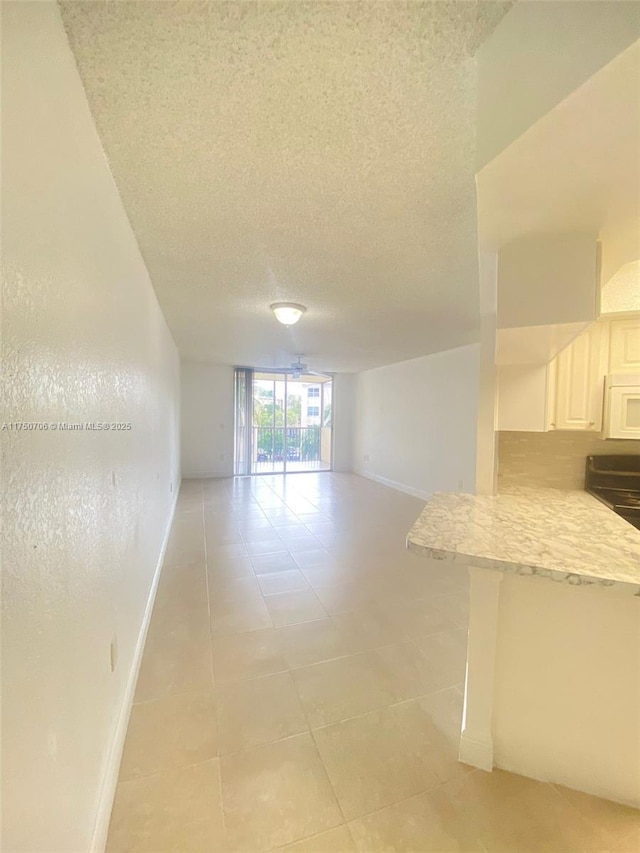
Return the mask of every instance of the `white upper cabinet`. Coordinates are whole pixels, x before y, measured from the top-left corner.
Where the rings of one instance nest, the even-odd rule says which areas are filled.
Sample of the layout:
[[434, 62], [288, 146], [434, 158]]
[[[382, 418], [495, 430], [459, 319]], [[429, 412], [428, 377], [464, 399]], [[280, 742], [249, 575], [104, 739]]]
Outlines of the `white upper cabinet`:
[[555, 377], [555, 364], [538, 365], [498, 365], [497, 379], [498, 395], [497, 420], [499, 430], [541, 432], [549, 430], [553, 412], [553, 381]]
[[601, 319], [583, 331], [548, 364], [497, 365], [498, 386], [497, 425], [498, 430], [534, 431], [559, 430], [573, 430], [601, 432], [603, 427], [604, 393], [605, 377], [609, 374], [640, 374], [640, 314]]
[[602, 427], [604, 376], [606, 372], [606, 349], [602, 323], [594, 323], [558, 355], [555, 396], [555, 414], [551, 421], [551, 428], [559, 430], [581, 430], [600, 431]]
[[608, 373], [613, 374], [619, 374], [640, 373], [640, 315], [639, 317], [614, 319], [610, 319], [610, 337]]

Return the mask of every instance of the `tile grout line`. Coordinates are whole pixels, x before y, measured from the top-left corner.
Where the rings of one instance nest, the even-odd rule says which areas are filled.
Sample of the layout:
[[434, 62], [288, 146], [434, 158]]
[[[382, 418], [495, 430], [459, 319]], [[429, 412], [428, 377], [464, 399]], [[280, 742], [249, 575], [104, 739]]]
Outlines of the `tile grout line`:
[[[294, 679], [291, 675], [291, 679], [308, 727], [308, 732], [310, 736], [317, 756], [323, 769], [324, 774], [334, 798], [343, 822], [346, 823], [346, 819], [341, 804], [325, 763], [320, 751], [311, 726], [307, 712]], [[302, 840], [301, 838], [294, 841]]]
[[[204, 565], [207, 602], [208, 627], [209, 643], [209, 650], [210, 666], [212, 687], [215, 692], [215, 680], [213, 662], [213, 639], [212, 628], [211, 605], [211, 600], [208, 565], [208, 556], [206, 530], [204, 516], [204, 492], [203, 495], [202, 504], [201, 508], [203, 524], [204, 555], [205, 559]], [[216, 719], [216, 736], [217, 734], [217, 717]]]
[[[287, 669], [248, 678], [226, 679], [224, 684], [238, 683], [260, 679], [285, 671], [295, 671], [332, 662], [370, 653], [393, 646], [407, 644], [416, 648], [422, 658], [430, 662], [429, 656], [416, 644], [414, 636], [402, 635], [392, 641], [374, 645], [368, 648], [360, 649], [320, 660], [294, 666], [287, 664]], [[272, 630], [277, 632], [305, 625], [330, 621], [339, 631], [339, 627], [335, 622], [333, 617], [330, 613], [328, 616], [271, 628], [265, 627], [252, 630], [218, 635], [223, 638], [246, 636], [264, 631]], [[447, 689], [458, 688], [461, 682], [457, 681], [454, 683], [437, 689], [428, 694], [440, 692]], [[335, 615], [358, 613], [363, 611], [344, 611]], [[427, 637], [437, 636], [447, 632], [435, 632], [435, 634], [421, 635]]]
[[[391, 642], [347, 654], [333, 656], [333, 657], [295, 666], [291, 666], [287, 664], [285, 669], [245, 678], [226, 679], [223, 684], [234, 684], [263, 679], [287, 671], [292, 672], [317, 666], [366, 654], [392, 646], [407, 643], [410, 641], [401, 639], [397, 642]], [[265, 630], [272, 630], [276, 631], [285, 630], [289, 628], [312, 624], [316, 622], [324, 622], [329, 620], [323, 618], [316, 620], [277, 627], [272, 629], [266, 628], [257, 629], [253, 631], [231, 634], [219, 635], [224, 638], [245, 636]], [[432, 692], [437, 692], [457, 686], [459, 682], [457, 682], [453, 685], [449, 685]], [[157, 701], [155, 700], [145, 700], [148, 701]]]
[[[318, 838], [322, 835], [344, 827], [348, 832], [355, 848], [356, 844], [350, 829], [349, 823], [345, 821], [345, 822], [313, 834], [312, 835], [304, 836], [291, 842], [272, 848], [273, 851], [286, 850], [287, 847], [317, 838]], [[329, 851], [325, 851], [325, 853], [329, 853]]]
[[219, 739], [220, 731], [218, 707], [213, 659], [214, 655], [213, 646], [213, 636], [211, 610], [211, 596], [210, 591], [208, 557], [205, 514], [204, 509], [204, 491], [203, 493], [202, 509], [205, 558], [205, 572], [208, 616], [209, 651], [214, 707], [216, 744], [217, 780], [223, 835], [226, 840], [228, 834], [224, 804], [222, 781], [222, 768], [219, 750]]
[[[308, 732], [311, 738], [317, 756], [323, 769], [326, 780], [333, 795], [338, 811], [342, 818], [343, 823], [338, 825], [346, 825], [345, 816], [334, 786], [329, 774], [325, 763], [322, 757], [312, 730], [307, 712], [301, 697], [295, 680], [291, 674], [291, 668], [287, 668], [298, 699], [299, 704], [307, 724]], [[287, 844], [298, 842], [296, 841], [304, 840], [304, 836], [303, 838], [294, 839]], [[298, 565], [288, 549], [288, 554], [293, 561], [295, 565]], [[314, 594], [324, 611], [324, 607], [317, 597], [314, 590]], [[311, 621], [320, 621], [318, 620], [308, 620]], [[297, 570], [301, 571], [299, 566]]]
[[[580, 810], [566, 795], [559, 787], [567, 787], [565, 786], [561, 786], [561, 783], [545, 782], [546, 785], [551, 788], [570, 809], [574, 814], [578, 815], [585, 824], [589, 825], [587, 820]], [[613, 850], [620, 844], [631, 838], [632, 834], [636, 832], [636, 828], [630, 829], [628, 834], [625, 834], [618, 838], [613, 842], [614, 846]]]
[[119, 778], [119, 784], [124, 784], [135, 783], [140, 781], [147, 780], [169, 774], [176, 773], [213, 762], [219, 763], [221, 757], [216, 754], [212, 757], [186, 764], [181, 764], [157, 770], [153, 772], [140, 775], [121, 780]]
[[[350, 821], [346, 820], [341, 804], [316, 740], [314, 732], [377, 713], [413, 702], [418, 702], [422, 697], [440, 694], [452, 689], [457, 691], [457, 685], [448, 685], [418, 696], [410, 696], [379, 708], [374, 708], [359, 714], [314, 728], [311, 727], [306, 709], [302, 701], [294, 676], [295, 671], [335, 661], [370, 654], [378, 650], [397, 645], [410, 645], [417, 650], [420, 658], [429, 660], [428, 655], [416, 644], [416, 638], [403, 633], [398, 638], [380, 645], [375, 645], [371, 648], [356, 649], [349, 653], [293, 667], [287, 663], [287, 668], [276, 673], [270, 673], [248, 679], [238, 679], [222, 683], [232, 685], [240, 684], [289, 672], [291, 681], [293, 681], [295, 692], [307, 725], [307, 731], [297, 733], [273, 740], [268, 740], [261, 744], [257, 744], [235, 752], [221, 755], [218, 748], [215, 758], [218, 762], [218, 782], [223, 824], [226, 836], [227, 831], [225, 819], [225, 807], [222, 789], [222, 759], [273, 744], [299, 737], [305, 734], [311, 734], [315, 752], [318, 757], [340, 813], [342, 817], [343, 822], [327, 829], [322, 830], [311, 835], [295, 839], [272, 849], [280, 849], [285, 846], [316, 837], [339, 827], [346, 826], [348, 832], [355, 843], [349, 824], [357, 820], [394, 806], [405, 801], [419, 797], [448, 783], [448, 780], [413, 794], [409, 797], [404, 797], [399, 800], [384, 805], [356, 817]], [[281, 540], [286, 550], [282, 552], [292, 559], [297, 571], [301, 573], [326, 615], [317, 618], [275, 627], [236, 632], [216, 636], [213, 632], [211, 622], [212, 596], [214, 592], [214, 586], [210, 581], [208, 564], [212, 550], [207, 548], [207, 538], [206, 505], [203, 492], [202, 505], [202, 513], [204, 525], [205, 569], [207, 603], [209, 618], [209, 643], [212, 683], [216, 686], [213, 662], [213, 652], [216, 641], [236, 636], [249, 635], [263, 630], [276, 631], [284, 631], [288, 628], [293, 628], [297, 625], [312, 624], [316, 622], [325, 622], [330, 619], [331, 624], [338, 628], [335, 619], [343, 614], [367, 614], [368, 610], [351, 609], [334, 613], [329, 613], [324, 606], [319, 598], [315, 588], [311, 585], [306, 577], [305, 572], [296, 561], [290, 549], [285, 541]], [[255, 507], [261, 507], [258, 496], [258, 490], [254, 490], [252, 502], [248, 506]], [[261, 576], [256, 573], [251, 557], [247, 554], [252, 571], [251, 577], [258, 580]], [[322, 549], [331, 555], [335, 554], [318, 539], [318, 550]], [[196, 766], [206, 763], [213, 759], [208, 759], [187, 765], [182, 765], [183, 768]], [[271, 596], [281, 594], [276, 592], [265, 594], [261, 592], [263, 600]], [[269, 484], [265, 484], [275, 496], [280, 499], [275, 489]], [[265, 516], [271, 527], [277, 534], [277, 530], [266, 515]], [[174, 695], [183, 695], [195, 692], [188, 690]], [[240, 530], [241, 544], [247, 545]], [[306, 527], [303, 521], [296, 516], [301, 527]], [[229, 503], [224, 511], [229, 514], [229, 506], [233, 505]], [[297, 592], [297, 590], [285, 590], [283, 594], [290, 592]], [[160, 771], [149, 776], [155, 776], [165, 771]], [[227, 488], [225, 493], [232, 494], [231, 490]], [[289, 495], [289, 500], [296, 500]], [[218, 715], [216, 709], [216, 725]], [[310, 499], [309, 505], [314, 506]], [[280, 502], [287, 506], [284, 500]], [[327, 516], [330, 524], [331, 517]], [[309, 531], [310, 535], [314, 535], [312, 531]], [[267, 576], [275, 573], [266, 573]], [[432, 633], [445, 633], [441, 631]], [[258, 556], [269, 556], [267, 555], [254, 555]], [[306, 567], [310, 570], [314, 567]], [[442, 593], [443, 597], [448, 593]], [[146, 700], [150, 702], [157, 700]]]
[[367, 818], [391, 808], [393, 808], [401, 804], [424, 796], [432, 793], [447, 785], [452, 780], [448, 780], [444, 782], [440, 782], [436, 785], [432, 787], [424, 789], [416, 793], [384, 805], [370, 811], [357, 816], [348, 821], [347, 824], [355, 822]]
[[[416, 793], [384, 805], [353, 818], [346, 822], [347, 828], [352, 823], [369, 817], [412, 800], [416, 800], [432, 793], [456, 780], [452, 779], [440, 783], [436, 786], [422, 790]], [[480, 771], [475, 769], [468, 774], [470, 776]]]
[[183, 689], [167, 693], [157, 697], [140, 701], [133, 703], [134, 706], [143, 706], [158, 702], [166, 701], [175, 698], [179, 698], [189, 696], [202, 696], [214, 693], [213, 692], [213, 688], [209, 690], [198, 689], [197, 687], [188, 687], [187, 689]]
[[[400, 799], [386, 804], [370, 811], [349, 819], [345, 816], [332, 783], [321, 752], [317, 744], [314, 734], [318, 729], [312, 729], [311, 734], [313, 737], [315, 745], [326, 772], [327, 778], [328, 778], [342, 814], [344, 818], [344, 824], [348, 827], [350, 823], [359, 820], [386, 809], [397, 805], [408, 800], [416, 798], [437, 790], [453, 780], [442, 781], [438, 780], [436, 785], [422, 789], [413, 794], [408, 797], [404, 797]], [[478, 771], [470, 771], [469, 776], [472, 773]], [[367, 713], [376, 713], [374, 711]], [[357, 717], [353, 717], [352, 719], [357, 719]], [[410, 702], [414, 700], [406, 700]], [[375, 709], [378, 710], [385, 710], [383, 709]]]
[[450, 687], [446, 688], [393, 702], [389, 704], [368, 710], [358, 714], [329, 723], [313, 727], [311, 731], [318, 731], [345, 724], [369, 716], [406, 705], [412, 702], [418, 702], [423, 699], [436, 695], [456, 688]]

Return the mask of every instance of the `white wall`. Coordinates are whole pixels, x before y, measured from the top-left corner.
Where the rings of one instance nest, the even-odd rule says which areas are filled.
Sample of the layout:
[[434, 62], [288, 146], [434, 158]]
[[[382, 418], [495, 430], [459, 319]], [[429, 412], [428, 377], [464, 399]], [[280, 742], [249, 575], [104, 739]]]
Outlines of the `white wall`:
[[495, 765], [518, 774], [563, 785], [598, 796], [640, 807], [640, 678], [640, 653], [639, 634], [640, 602], [632, 585], [610, 588], [568, 585], [538, 578], [505, 574], [501, 585], [496, 650], [492, 727]]
[[340, 472], [348, 472], [353, 470], [353, 456], [356, 379], [355, 374], [334, 374], [333, 382], [333, 470]]
[[184, 361], [181, 365], [181, 377], [182, 471], [184, 477], [216, 477], [233, 475], [234, 429], [234, 367]]
[[[234, 433], [234, 367], [183, 361], [181, 365], [181, 420], [182, 472], [184, 477], [221, 477], [233, 475]], [[355, 374], [338, 374], [334, 377], [333, 394], [334, 417], [333, 426], [333, 466], [336, 471], [353, 471], [353, 425]]]
[[498, 252], [497, 324], [500, 329], [593, 321], [596, 317], [598, 287], [596, 241], [593, 235], [574, 233], [526, 235], [502, 247]]
[[558, 0], [543, 3], [536, 0], [521, 0], [505, 16], [477, 53], [478, 73], [478, 110], [477, 161], [479, 169], [491, 160], [568, 95], [640, 37], [640, 8], [637, 3], [609, 0], [605, 2]]
[[358, 374], [356, 378], [356, 394], [354, 468], [358, 473], [426, 499], [436, 491], [475, 491], [479, 369], [480, 347], [474, 344]]
[[480, 330], [479, 378], [477, 431], [476, 448], [476, 491], [480, 494], [495, 494], [497, 487], [497, 452], [496, 431], [497, 376], [496, 365], [497, 341], [497, 254], [489, 252], [479, 252]]
[[[2, 431], [3, 475], [2, 725], [3, 801], [2, 848], [11, 851], [86, 851], [103, 839], [136, 670], [136, 652], [179, 481], [179, 360], [96, 132], [55, 2], [3, 3], [3, 224], [4, 280], [2, 421], [131, 423], [130, 431]], [[111, 673], [110, 644], [117, 637], [117, 666]]]

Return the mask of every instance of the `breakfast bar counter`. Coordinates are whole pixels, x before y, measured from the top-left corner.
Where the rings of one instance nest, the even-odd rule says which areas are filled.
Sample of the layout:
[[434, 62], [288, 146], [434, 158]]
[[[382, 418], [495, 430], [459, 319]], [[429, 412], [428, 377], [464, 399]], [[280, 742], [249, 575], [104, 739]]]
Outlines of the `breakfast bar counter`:
[[530, 487], [511, 487], [495, 496], [444, 493], [433, 496], [407, 535], [407, 548], [430, 560], [465, 562], [470, 572], [470, 611], [464, 715], [459, 760], [488, 771], [496, 766], [541, 780], [557, 783], [640, 807], [640, 532], [586, 492]]
[[536, 575], [571, 584], [599, 584], [605, 586], [620, 583], [630, 584], [640, 591], [640, 532], [585, 491], [563, 491], [551, 488], [511, 487], [496, 496], [439, 493], [432, 498], [409, 532], [407, 539], [408, 547], [415, 552], [434, 559], [471, 562], [476, 566], [527, 575]]

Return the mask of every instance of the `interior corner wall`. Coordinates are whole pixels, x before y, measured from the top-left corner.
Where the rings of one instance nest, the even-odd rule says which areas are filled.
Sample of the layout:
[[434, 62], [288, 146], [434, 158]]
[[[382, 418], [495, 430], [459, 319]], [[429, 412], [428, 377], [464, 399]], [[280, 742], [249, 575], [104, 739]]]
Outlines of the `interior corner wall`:
[[104, 841], [142, 643], [179, 483], [179, 359], [102, 149], [55, 1], [2, 3], [3, 363], [3, 421], [31, 425], [2, 431], [3, 576], [2, 581], [2, 849], [9, 851], [99, 851]]
[[234, 471], [234, 367], [183, 361], [181, 365], [181, 450], [182, 470], [184, 478], [197, 477], [223, 477], [232, 476]]
[[356, 377], [354, 468], [357, 473], [426, 500], [436, 491], [475, 491], [480, 357], [479, 343], [360, 373]]

